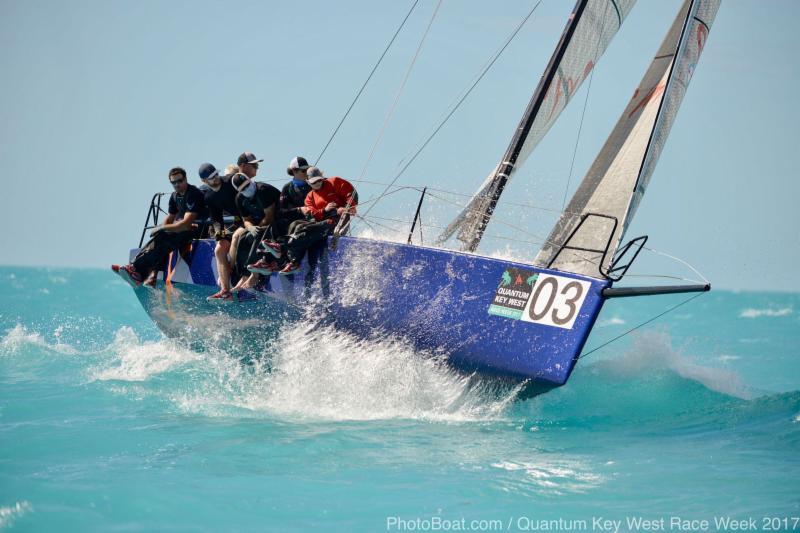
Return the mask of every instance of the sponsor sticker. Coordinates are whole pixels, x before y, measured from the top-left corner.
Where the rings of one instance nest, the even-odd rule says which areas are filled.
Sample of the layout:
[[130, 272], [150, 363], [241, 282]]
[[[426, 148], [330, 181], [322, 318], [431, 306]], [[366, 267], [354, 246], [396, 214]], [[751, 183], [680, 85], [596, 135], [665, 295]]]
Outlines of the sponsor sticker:
[[530, 270], [509, 268], [504, 271], [488, 312], [489, 314], [519, 320], [567, 329], [572, 328], [591, 285], [588, 281], [541, 273]]

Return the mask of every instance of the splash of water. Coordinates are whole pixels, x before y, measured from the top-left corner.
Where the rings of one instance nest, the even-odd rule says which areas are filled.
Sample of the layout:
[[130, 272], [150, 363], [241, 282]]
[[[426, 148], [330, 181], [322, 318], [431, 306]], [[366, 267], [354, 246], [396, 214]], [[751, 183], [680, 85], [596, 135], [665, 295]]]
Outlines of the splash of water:
[[71, 346], [60, 341], [60, 330], [56, 328], [55, 335], [58, 341], [54, 343], [47, 342], [41, 334], [37, 332], [31, 332], [26, 327], [21, 324], [17, 324], [13, 329], [9, 330], [0, 342], [0, 355], [5, 354], [7, 355], [17, 353], [25, 347], [32, 345], [63, 354], [72, 355], [78, 353], [76, 349]]
[[753, 392], [745, 386], [738, 375], [726, 369], [701, 365], [672, 347], [670, 338], [666, 333], [657, 331], [648, 331], [637, 336], [629, 350], [621, 356], [598, 363], [623, 376], [645, 375], [664, 370], [672, 372], [685, 379], [697, 382], [713, 391], [743, 399], [752, 398]]
[[16, 519], [17, 519], [32, 511], [33, 509], [32, 505], [26, 501], [20, 501], [11, 506], [4, 506], [0, 507], [0, 528], [10, 527]]
[[104, 381], [108, 380], [129, 381], [144, 381], [152, 376], [160, 374], [181, 366], [189, 362], [198, 360], [199, 355], [186, 348], [181, 347], [178, 343], [167, 340], [152, 342], [141, 343], [132, 328], [125, 326], [118, 330], [108, 350], [117, 356], [112, 364], [92, 371], [93, 379]]
[[794, 310], [790, 307], [784, 307], [782, 308], [770, 308], [762, 309], [748, 308], [741, 311], [739, 315], [740, 318], [779, 317], [791, 315]]
[[[171, 340], [141, 343], [130, 328], [121, 328], [109, 349], [111, 360], [92, 372], [91, 379], [101, 381], [146, 381], [157, 376], [175, 374], [174, 390], [163, 390], [158, 393], [168, 396], [181, 410], [211, 416], [278, 416], [282, 418], [332, 420], [410, 419], [456, 421], [497, 419], [502, 417], [519, 390], [498, 387], [475, 377], [458, 374], [448, 367], [442, 358], [431, 354], [420, 354], [396, 340], [364, 341], [327, 327], [306, 323], [302, 326], [286, 326], [272, 343], [263, 348], [268, 357], [243, 364], [240, 355], [213, 348], [200, 352], [193, 351]], [[158, 387], [168, 387], [165, 381], [159, 381]]]

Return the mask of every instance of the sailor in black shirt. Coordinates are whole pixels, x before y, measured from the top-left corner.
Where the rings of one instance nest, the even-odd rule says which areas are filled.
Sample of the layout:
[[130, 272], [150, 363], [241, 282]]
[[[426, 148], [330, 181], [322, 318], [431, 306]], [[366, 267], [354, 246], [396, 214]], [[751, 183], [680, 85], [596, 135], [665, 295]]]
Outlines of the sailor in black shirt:
[[236, 199], [236, 204], [245, 222], [245, 228], [249, 225], [263, 227], [268, 226], [275, 221], [280, 194], [277, 188], [266, 183], [252, 181], [243, 174], [237, 174], [232, 179], [232, 183], [238, 192]]
[[280, 192], [274, 187], [265, 183], [258, 183], [254, 181], [260, 164], [263, 160], [259, 159], [251, 152], [245, 152], [239, 155], [237, 162], [240, 173], [233, 176], [231, 183], [237, 192], [236, 204], [244, 222], [244, 227], [237, 230], [233, 236], [231, 246], [231, 262], [233, 267], [242, 277], [233, 290], [252, 287], [258, 282], [260, 277], [256, 274], [250, 275], [246, 266], [253, 261], [257, 247], [264, 234], [272, 230], [271, 226], [275, 222]]
[[207, 187], [204, 192], [204, 199], [210, 215], [216, 240], [215, 253], [220, 291], [210, 297], [211, 300], [226, 299], [230, 293], [230, 281], [231, 267], [228, 256], [230, 250], [232, 233], [227, 231], [224, 221], [224, 215], [234, 216], [234, 225], [242, 226], [241, 217], [236, 202], [236, 191], [231, 184], [231, 176], [221, 176], [216, 168], [211, 163], [205, 163], [199, 167], [199, 176]]
[[292, 159], [286, 171], [293, 179], [282, 187], [279, 205], [279, 218], [286, 220], [287, 225], [296, 220], [305, 219], [306, 212], [305, 203], [305, 197], [311, 189], [307, 182], [307, 170], [309, 166], [305, 158], [299, 156]]
[[156, 276], [170, 252], [175, 249], [179, 250], [192, 241], [196, 237], [197, 229], [197, 223], [205, 219], [207, 215], [203, 193], [195, 186], [188, 184], [186, 172], [183, 168], [177, 167], [170, 170], [168, 176], [174, 190], [169, 200], [168, 214], [163, 225], [154, 228], [151, 232], [151, 239], [136, 256], [132, 264], [117, 268], [125, 271], [136, 284], [144, 280], [144, 285], [155, 286]]

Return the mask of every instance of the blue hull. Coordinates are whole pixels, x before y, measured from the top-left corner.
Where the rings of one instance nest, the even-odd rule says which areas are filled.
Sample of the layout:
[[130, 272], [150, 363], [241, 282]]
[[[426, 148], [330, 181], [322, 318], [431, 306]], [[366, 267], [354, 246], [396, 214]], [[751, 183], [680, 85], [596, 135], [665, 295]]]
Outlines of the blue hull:
[[221, 315], [231, 330], [250, 335], [254, 330], [275, 331], [275, 326], [300, 317], [312, 305], [331, 320], [338, 328], [364, 338], [400, 337], [417, 349], [446, 355], [450, 364], [459, 370], [503, 377], [516, 381], [528, 380], [535, 393], [566, 383], [603, 304], [602, 289], [611, 285], [607, 281], [538, 268], [515, 262], [431, 248], [343, 236], [335, 250], [326, 250], [312, 272], [304, 261], [304, 270], [291, 276], [272, 275], [249, 302], [223, 305], [206, 303], [205, 298], [217, 290], [212, 240], [196, 241], [189, 257], [174, 264], [172, 292], [142, 288], [135, 290], [147, 312], [167, 335], [202, 334], [204, 316], [218, 323]]

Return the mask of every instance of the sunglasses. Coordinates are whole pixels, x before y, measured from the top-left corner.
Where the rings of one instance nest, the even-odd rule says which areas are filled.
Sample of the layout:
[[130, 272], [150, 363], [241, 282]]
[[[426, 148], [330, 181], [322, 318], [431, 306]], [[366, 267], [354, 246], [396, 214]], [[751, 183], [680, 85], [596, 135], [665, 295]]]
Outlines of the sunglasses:
[[180, 178], [176, 180], [171, 180], [170, 178], [170, 182], [173, 186], [173, 187], [178, 185], [186, 181], [186, 180], [185, 176], [184, 178]]

